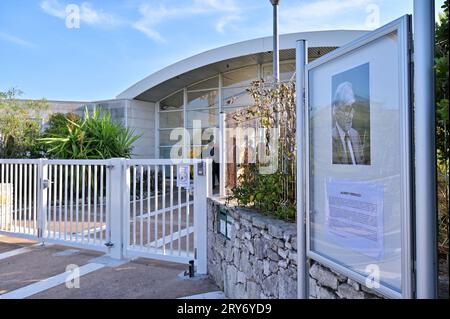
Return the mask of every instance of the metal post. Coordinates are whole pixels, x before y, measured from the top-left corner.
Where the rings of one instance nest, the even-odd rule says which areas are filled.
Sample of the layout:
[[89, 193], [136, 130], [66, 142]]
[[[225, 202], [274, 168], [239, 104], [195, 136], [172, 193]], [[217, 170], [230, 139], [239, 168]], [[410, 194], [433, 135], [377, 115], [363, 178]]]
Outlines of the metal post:
[[298, 273], [297, 277], [298, 289], [298, 299], [308, 299], [307, 289], [309, 280], [307, 268], [306, 245], [305, 203], [304, 201], [305, 197], [304, 188], [305, 190], [304, 169], [305, 143], [304, 139], [305, 133], [305, 84], [305, 68], [307, 61], [307, 43], [304, 39], [296, 42], [296, 90], [297, 94], [296, 113], [296, 132], [297, 154], [297, 236], [298, 256], [297, 267]]
[[45, 233], [47, 220], [48, 192], [48, 187], [50, 182], [48, 179], [48, 165], [46, 159], [39, 159], [38, 170], [39, 185], [38, 186], [38, 209], [37, 213], [38, 229], [38, 238], [40, 238], [43, 243]]
[[226, 192], [225, 188], [226, 184], [226, 164], [225, 157], [226, 159], [225, 150], [225, 129], [226, 125], [225, 122], [226, 114], [222, 112], [221, 112], [219, 116], [219, 138], [220, 172], [220, 197], [222, 198], [226, 196]]
[[435, 95], [434, 66], [435, 20], [434, 1], [414, 0], [414, 66], [415, 72], [414, 85], [415, 113], [414, 117], [415, 127], [415, 181], [416, 225], [416, 290], [418, 299], [431, 299], [437, 297], [437, 241], [436, 178], [435, 119]]
[[278, 83], [280, 79], [279, 78], [279, 33], [278, 29], [279, 23], [279, 13], [278, 15], [279, 9], [279, 0], [270, 0], [273, 6], [273, 69], [274, 83]]
[[110, 178], [109, 180], [110, 184], [109, 188], [110, 192], [109, 197], [110, 203], [109, 207], [110, 211], [110, 220], [111, 242], [106, 246], [110, 248], [109, 254], [113, 259], [123, 259], [124, 255], [123, 251], [124, 241], [124, 229], [129, 226], [124, 221], [125, 211], [127, 214], [126, 205], [130, 199], [125, 197], [129, 195], [129, 179], [124, 178], [123, 174], [125, 165], [126, 164], [125, 159], [113, 158], [115, 159], [111, 159]]
[[207, 198], [211, 196], [212, 192], [211, 174], [212, 174], [212, 160], [206, 160], [204, 164], [204, 170], [205, 174], [200, 175], [198, 171], [198, 166], [194, 164], [194, 245], [196, 253], [197, 274], [202, 275], [207, 274]]

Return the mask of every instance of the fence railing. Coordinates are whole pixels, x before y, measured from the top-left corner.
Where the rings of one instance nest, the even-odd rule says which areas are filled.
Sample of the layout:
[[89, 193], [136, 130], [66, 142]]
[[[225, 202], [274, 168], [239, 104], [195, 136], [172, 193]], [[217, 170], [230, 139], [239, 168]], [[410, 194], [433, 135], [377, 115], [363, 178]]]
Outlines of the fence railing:
[[[211, 194], [211, 163], [203, 160], [138, 160], [112, 159], [105, 160], [0, 160], [0, 233], [97, 250], [105, 251], [115, 258], [146, 257], [185, 263], [191, 260], [197, 260], [198, 273], [206, 273], [206, 197]], [[179, 166], [192, 177], [182, 185], [178, 182]]]

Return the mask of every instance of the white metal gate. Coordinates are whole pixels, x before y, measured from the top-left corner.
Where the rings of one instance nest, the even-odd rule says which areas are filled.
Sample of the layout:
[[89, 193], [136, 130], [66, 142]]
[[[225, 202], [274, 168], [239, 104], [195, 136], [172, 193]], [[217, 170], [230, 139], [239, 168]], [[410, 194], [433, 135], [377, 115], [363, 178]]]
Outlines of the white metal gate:
[[[125, 239], [126, 255], [130, 257], [141, 256], [185, 263], [195, 259], [200, 252], [198, 247], [202, 242], [206, 242], [206, 199], [207, 185], [211, 184], [207, 175], [208, 168], [203, 168], [204, 162], [195, 160], [175, 162], [171, 160], [128, 160], [124, 166], [126, 183], [125, 196], [129, 203], [126, 207], [124, 216], [125, 230]], [[193, 177], [187, 189], [177, 184], [178, 166], [183, 166], [190, 171], [190, 175]], [[202, 166], [203, 174], [199, 173], [198, 165]]]
[[0, 232], [11, 235], [49, 242], [103, 251], [107, 250], [105, 243], [109, 241], [110, 234], [109, 229], [109, 161], [79, 161], [57, 160], [0, 160], [0, 196], [1, 200], [0, 217]]
[[[116, 258], [146, 257], [184, 263], [196, 259], [198, 273], [206, 273], [206, 199], [210, 192], [210, 162], [200, 160], [128, 160], [122, 159], [100, 160], [41, 160], [0, 160], [0, 233], [42, 241], [108, 252], [112, 256]], [[188, 189], [177, 186], [177, 171], [181, 165], [189, 168], [192, 178]]]

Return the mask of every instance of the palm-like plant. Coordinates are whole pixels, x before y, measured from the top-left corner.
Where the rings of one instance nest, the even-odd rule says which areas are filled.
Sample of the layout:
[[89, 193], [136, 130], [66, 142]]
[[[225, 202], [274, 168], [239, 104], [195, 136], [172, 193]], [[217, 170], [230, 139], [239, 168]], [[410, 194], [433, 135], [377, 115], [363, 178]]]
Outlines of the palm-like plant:
[[67, 119], [67, 125], [65, 129], [59, 132], [50, 134], [46, 137], [40, 140], [47, 150], [47, 153], [52, 157], [62, 159], [105, 159], [117, 157], [131, 158], [132, 154], [133, 144], [141, 137], [134, 134], [134, 130], [124, 127], [122, 124], [112, 121], [110, 113], [104, 110], [94, 109], [91, 115], [86, 108], [84, 120], [77, 121], [77, 122]]

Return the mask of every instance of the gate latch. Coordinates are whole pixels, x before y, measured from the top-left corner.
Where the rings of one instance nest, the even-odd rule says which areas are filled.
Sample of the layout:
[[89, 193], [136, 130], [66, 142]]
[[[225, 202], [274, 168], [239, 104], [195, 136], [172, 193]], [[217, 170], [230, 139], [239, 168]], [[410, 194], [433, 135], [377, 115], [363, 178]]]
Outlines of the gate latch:
[[110, 240], [109, 242], [105, 243], [105, 246], [109, 248], [113, 247], [114, 246], [114, 242], [113, 244]]
[[205, 163], [201, 162], [197, 164], [199, 165], [197, 167], [198, 175], [199, 176], [205, 176], [205, 171], [204, 164]]
[[43, 181], [43, 188], [44, 190], [49, 188], [50, 186], [50, 184], [54, 183], [46, 179], [44, 180]]

